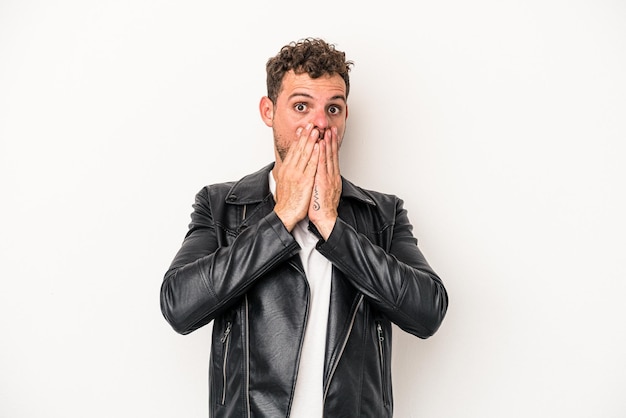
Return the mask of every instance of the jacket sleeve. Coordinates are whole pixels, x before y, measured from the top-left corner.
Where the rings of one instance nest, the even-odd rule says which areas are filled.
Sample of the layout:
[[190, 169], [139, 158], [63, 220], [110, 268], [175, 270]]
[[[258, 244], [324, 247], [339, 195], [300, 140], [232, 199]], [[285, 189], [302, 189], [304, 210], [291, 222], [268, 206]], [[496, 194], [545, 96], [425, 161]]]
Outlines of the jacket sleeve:
[[365, 295], [371, 303], [384, 313], [391, 321], [407, 332], [422, 338], [428, 338], [437, 331], [447, 311], [448, 301], [447, 292], [441, 280], [429, 265], [418, 247], [402, 200], [396, 199], [394, 222], [387, 227], [392, 229], [391, 244], [388, 251], [374, 244], [364, 235], [359, 233], [350, 225], [338, 218], [333, 230], [327, 241], [321, 241], [317, 249], [334, 264], [357, 289]]
[[214, 218], [207, 188], [197, 193], [188, 233], [165, 276], [161, 286], [160, 298], [161, 310], [165, 318], [176, 331], [182, 334], [187, 334], [207, 324], [218, 315], [238, 301], [255, 281], [273, 267], [297, 253], [299, 246], [273, 211], [260, 221], [246, 228], [228, 244], [224, 235], [233, 231], [218, 231], [219, 225]]

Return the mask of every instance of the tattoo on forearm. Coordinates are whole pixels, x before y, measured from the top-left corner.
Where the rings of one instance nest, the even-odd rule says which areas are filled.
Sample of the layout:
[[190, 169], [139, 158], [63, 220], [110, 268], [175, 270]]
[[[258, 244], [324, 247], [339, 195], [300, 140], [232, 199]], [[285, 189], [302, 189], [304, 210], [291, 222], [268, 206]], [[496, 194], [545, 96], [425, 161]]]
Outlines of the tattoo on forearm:
[[318, 190], [316, 185], [314, 189], [313, 202], [313, 208], [316, 212], [317, 211], [320, 209], [319, 199], [319, 195]]

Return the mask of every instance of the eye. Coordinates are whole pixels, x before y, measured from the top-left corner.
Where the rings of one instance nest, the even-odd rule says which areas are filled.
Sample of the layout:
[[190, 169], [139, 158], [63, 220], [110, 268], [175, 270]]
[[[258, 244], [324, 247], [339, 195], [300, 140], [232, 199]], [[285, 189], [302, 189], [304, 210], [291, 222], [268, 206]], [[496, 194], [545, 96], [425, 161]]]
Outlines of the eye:
[[302, 103], [297, 103], [296, 105], [295, 103], [294, 109], [298, 112], [302, 112], [306, 111], [307, 107], [306, 104]]
[[341, 107], [335, 105], [331, 105], [328, 109], [328, 112], [332, 115], [338, 115], [340, 112], [341, 114]]

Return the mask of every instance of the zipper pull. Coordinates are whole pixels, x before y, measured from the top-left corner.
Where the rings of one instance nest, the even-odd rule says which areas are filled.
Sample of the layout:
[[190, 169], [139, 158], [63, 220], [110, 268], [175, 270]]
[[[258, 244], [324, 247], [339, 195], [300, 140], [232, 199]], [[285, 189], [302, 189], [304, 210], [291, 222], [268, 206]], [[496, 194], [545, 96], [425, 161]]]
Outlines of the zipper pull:
[[382, 327], [380, 323], [377, 323], [377, 328], [378, 338], [380, 342], [384, 341], [384, 337]]
[[225, 343], [231, 331], [231, 323], [230, 320], [227, 324], [227, 327], [220, 341], [222, 342], [220, 343]]

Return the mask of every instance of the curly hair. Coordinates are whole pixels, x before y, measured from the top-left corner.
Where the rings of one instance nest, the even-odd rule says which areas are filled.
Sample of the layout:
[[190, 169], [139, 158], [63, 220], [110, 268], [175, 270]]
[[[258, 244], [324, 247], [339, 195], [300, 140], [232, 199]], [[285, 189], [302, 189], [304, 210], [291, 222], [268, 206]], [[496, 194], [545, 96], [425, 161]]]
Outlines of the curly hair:
[[276, 104], [276, 99], [281, 90], [283, 77], [288, 71], [292, 70], [297, 74], [307, 73], [312, 78], [317, 78], [321, 76], [339, 74], [346, 83], [346, 98], [350, 89], [349, 72], [354, 62], [346, 61], [344, 52], [335, 49], [334, 45], [328, 43], [321, 39], [307, 38], [283, 46], [277, 55], [269, 59], [266, 64], [267, 78], [267, 94], [272, 102]]

